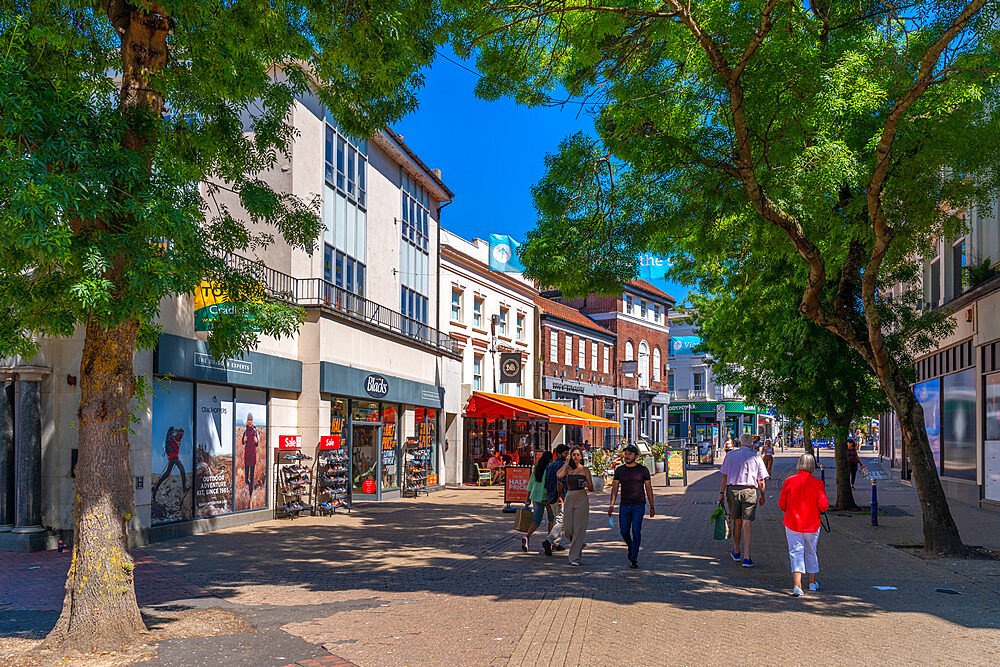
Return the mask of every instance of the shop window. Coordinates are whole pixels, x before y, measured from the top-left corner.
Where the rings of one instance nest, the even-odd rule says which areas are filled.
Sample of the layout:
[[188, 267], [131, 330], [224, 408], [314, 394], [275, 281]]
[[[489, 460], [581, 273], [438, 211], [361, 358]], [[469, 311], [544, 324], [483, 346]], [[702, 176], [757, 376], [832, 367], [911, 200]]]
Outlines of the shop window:
[[986, 424], [985, 429], [985, 440], [1000, 441], [1000, 373], [994, 373], [986, 376], [985, 407]]
[[194, 469], [193, 458], [195, 437], [194, 418], [194, 384], [157, 377], [153, 384], [151, 405], [152, 415], [152, 446], [151, 471], [157, 475], [151, 489], [151, 520], [153, 525], [193, 519], [193, 499]]
[[378, 424], [380, 420], [379, 405], [377, 402], [365, 401], [358, 401], [356, 400], [352, 402], [352, 422], [365, 422]]
[[970, 369], [945, 376], [942, 380], [941, 442], [942, 452], [942, 475], [970, 480], [976, 480], [976, 369]]
[[435, 486], [438, 482], [438, 468], [437, 463], [438, 453], [437, 416], [439, 411], [429, 408], [415, 408], [415, 428], [418, 445], [418, 457], [421, 457], [426, 469], [428, 486]]
[[195, 491], [195, 517], [210, 517], [233, 512], [233, 455], [234, 451], [233, 388], [225, 386], [198, 384], [196, 391], [196, 406]]
[[399, 439], [399, 423], [400, 409], [398, 405], [383, 404], [381, 414], [382, 429], [381, 442], [381, 487], [383, 491], [399, 488], [399, 468], [398, 461]]
[[940, 378], [937, 378], [914, 385], [914, 393], [923, 410], [925, 427], [936, 468], [940, 471], [941, 457], [941, 426], [940, 403]]

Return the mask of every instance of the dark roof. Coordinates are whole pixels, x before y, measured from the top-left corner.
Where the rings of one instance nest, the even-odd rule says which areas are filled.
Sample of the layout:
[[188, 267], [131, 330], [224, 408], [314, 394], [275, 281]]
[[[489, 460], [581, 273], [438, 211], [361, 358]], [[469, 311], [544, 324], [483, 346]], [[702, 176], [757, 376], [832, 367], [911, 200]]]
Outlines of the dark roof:
[[600, 332], [610, 337], [614, 337], [614, 333], [600, 325], [578, 310], [572, 307], [537, 295], [534, 299], [535, 303], [543, 313], [581, 327]]
[[628, 281], [626, 284], [632, 287], [646, 292], [653, 295], [669, 300], [671, 303], [675, 302], [674, 298], [654, 286], [645, 280], [636, 279]]

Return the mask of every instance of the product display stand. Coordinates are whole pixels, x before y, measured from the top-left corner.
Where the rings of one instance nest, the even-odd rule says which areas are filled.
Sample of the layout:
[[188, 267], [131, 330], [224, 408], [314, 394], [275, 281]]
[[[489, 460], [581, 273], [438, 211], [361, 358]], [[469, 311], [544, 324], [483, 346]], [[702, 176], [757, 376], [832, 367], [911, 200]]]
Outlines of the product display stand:
[[312, 475], [309, 467], [302, 463], [312, 458], [302, 454], [301, 449], [277, 449], [276, 464], [276, 486], [278, 502], [275, 509], [275, 517], [280, 518], [284, 517], [293, 518], [304, 512], [310, 511], [314, 508], [309, 502], [312, 492]]
[[404, 450], [404, 488], [403, 493], [412, 493], [415, 498], [421, 492], [430, 495], [427, 484], [428, 476], [428, 463], [425, 449], [420, 448], [416, 440], [411, 438], [407, 440]]
[[331, 449], [327, 450], [318, 450], [315, 468], [316, 496], [314, 503], [317, 513], [325, 516], [335, 514], [338, 509], [345, 509], [349, 514], [351, 510], [349, 476], [349, 463], [347, 451], [343, 449]]

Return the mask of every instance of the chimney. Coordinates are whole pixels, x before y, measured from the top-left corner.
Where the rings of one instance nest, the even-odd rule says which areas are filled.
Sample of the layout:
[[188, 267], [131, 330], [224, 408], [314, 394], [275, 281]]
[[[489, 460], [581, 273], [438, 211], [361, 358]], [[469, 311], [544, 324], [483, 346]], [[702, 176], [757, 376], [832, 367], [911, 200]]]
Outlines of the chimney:
[[431, 169], [430, 171], [440, 180], [442, 179], [442, 173], [440, 169]]

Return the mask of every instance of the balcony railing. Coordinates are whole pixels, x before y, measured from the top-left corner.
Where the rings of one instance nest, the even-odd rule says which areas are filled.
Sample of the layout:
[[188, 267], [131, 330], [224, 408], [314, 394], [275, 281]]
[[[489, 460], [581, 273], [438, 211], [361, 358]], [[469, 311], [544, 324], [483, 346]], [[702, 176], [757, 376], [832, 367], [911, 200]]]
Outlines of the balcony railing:
[[356, 321], [365, 323], [376, 328], [390, 331], [452, 353], [459, 353], [459, 342], [434, 328], [319, 278], [298, 279], [271, 268], [261, 263], [236, 255], [229, 254], [224, 258], [229, 265], [256, 278], [272, 297], [305, 307], [319, 307], [329, 309]]

